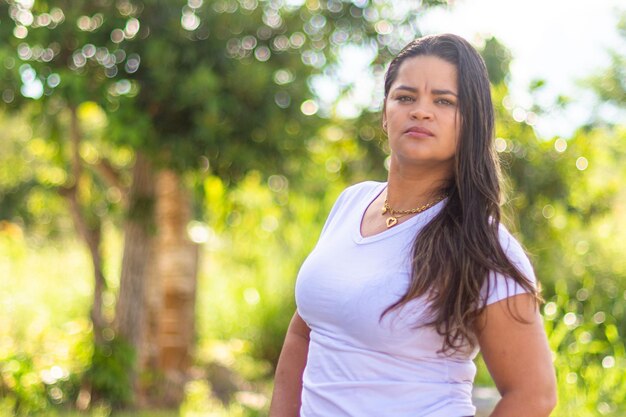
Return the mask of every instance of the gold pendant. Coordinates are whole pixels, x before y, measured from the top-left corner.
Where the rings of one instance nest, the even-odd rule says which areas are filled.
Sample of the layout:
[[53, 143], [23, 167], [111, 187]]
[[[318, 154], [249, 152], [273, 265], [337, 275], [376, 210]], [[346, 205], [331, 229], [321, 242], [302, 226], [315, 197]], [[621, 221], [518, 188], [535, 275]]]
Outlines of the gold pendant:
[[385, 214], [386, 214], [387, 211], [387, 207], [385, 206], [383, 206], [382, 211], [383, 216]]
[[386, 222], [387, 228], [391, 228], [392, 227], [398, 223], [398, 221], [396, 217], [390, 217], [386, 219]]

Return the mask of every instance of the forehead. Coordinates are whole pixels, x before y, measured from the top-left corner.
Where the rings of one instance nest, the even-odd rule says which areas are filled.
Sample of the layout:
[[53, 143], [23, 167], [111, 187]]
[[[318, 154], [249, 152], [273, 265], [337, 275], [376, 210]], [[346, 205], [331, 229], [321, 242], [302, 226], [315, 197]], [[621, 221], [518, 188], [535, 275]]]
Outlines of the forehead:
[[456, 92], [457, 88], [457, 70], [454, 65], [436, 56], [422, 55], [406, 59], [400, 66], [397, 76], [391, 88], [401, 85], [418, 88], [439, 89], [448, 89]]

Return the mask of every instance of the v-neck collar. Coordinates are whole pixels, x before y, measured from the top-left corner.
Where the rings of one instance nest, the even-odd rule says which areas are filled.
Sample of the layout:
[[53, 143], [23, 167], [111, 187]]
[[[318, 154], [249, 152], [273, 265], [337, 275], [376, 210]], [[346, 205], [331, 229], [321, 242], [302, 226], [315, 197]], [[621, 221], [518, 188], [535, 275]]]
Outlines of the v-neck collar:
[[417, 224], [422, 222], [425, 224], [433, 218], [440, 210], [447, 201], [447, 198], [444, 199], [425, 211], [417, 214], [405, 221], [393, 227], [373, 235], [367, 236], [363, 236], [361, 232], [361, 227], [364, 220], [365, 213], [369, 207], [380, 195], [387, 187], [387, 182], [383, 182], [379, 184], [364, 198], [359, 206], [359, 212], [358, 221], [354, 230], [353, 237], [356, 244], [366, 244], [379, 241], [395, 235], [413, 227]]

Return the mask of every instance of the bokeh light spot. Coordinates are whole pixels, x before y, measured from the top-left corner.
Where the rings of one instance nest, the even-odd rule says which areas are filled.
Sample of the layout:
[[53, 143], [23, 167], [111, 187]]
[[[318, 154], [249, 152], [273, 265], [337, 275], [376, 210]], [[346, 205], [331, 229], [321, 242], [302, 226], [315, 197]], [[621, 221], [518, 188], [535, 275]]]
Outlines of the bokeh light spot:
[[537, 124], [538, 118], [537, 114], [533, 112], [528, 112], [525, 120], [528, 125], [533, 126]]
[[41, 56], [41, 60], [44, 62], [51, 62], [54, 57], [54, 52], [51, 48], [47, 48], [43, 50]]
[[106, 192], [106, 199], [111, 203], [115, 204], [119, 203], [122, 199], [122, 195], [121, 190], [117, 187], [109, 187]]
[[2, 99], [5, 103], [9, 104], [13, 102], [15, 98], [15, 94], [14, 91], [10, 89], [7, 89], [2, 92]]
[[75, 52], [72, 57], [73, 63], [75, 67], [79, 68], [83, 67], [86, 63], [87, 61], [85, 56], [80, 52]]
[[277, 29], [281, 27], [283, 23], [283, 21], [281, 17], [278, 13], [277, 11], [271, 9], [267, 9], [263, 16], [263, 22], [268, 26], [274, 29]]
[[128, 94], [131, 90], [132, 85], [131, 84], [129, 80], [124, 79], [119, 81], [115, 84], [115, 87], [117, 94], [122, 95]]
[[131, 39], [135, 37], [138, 32], [140, 28], [140, 23], [138, 19], [134, 18], [131, 18], [127, 21], [124, 32], [126, 38]]
[[25, 39], [28, 35], [28, 30], [25, 26], [19, 25], [15, 27], [13, 33], [14, 37], [20, 39]]
[[337, 173], [341, 170], [342, 164], [341, 160], [339, 158], [335, 157], [331, 157], [326, 160], [325, 166], [326, 170], [330, 173]]
[[304, 101], [301, 106], [301, 110], [304, 115], [310, 116], [316, 114], [319, 109], [319, 108], [318, 104], [314, 101], [309, 99], [309, 100]]
[[279, 85], [283, 85], [294, 81], [295, 77], [293, 73], [290, 71], [286, 69], [279, 69], [281, 70], [277, 70], [274, 74], [274, 79], [275, 83]]
[[370, 141], [374, 139], [376, 133], [374, 129], [370, 126], [363, 126], [359, 131], [359, 136], [362, 140], [366, 141]]
[[201, 21], [199, 17], [194, 13], [184, 13], [181, 18], [181, 25], [185, 30], [190, 31], [196, 30], [200, 25]]
[[295, 32], [290, 36], [289, 41], [291, 46], [296, 49], [300, 48], [304, 45], [305, 39], [306, 41], [305, 35], [300, 32]]
[[336, 142], [340, 140], [344, 137], [344, 132], [341, 128], [337, 126], [332, 125], [324, 129], [324, 135], [326, 139], [332, 142]]
[[496, 151], [500, 153], [506, 151], [507, 147], [507, 141], [504, 139], [499, 137], [495, 139], [495, 143], [494, 141]]
[[569, 372], [566, 377], [566, 382], [569, 384], [574, 384], [577, 382], [578, 378], [577, 374], [574, 372]]
[[265, 231], [270, 233], [273, 232], [278, 229], [279, 223], [278, 219], [274, 216], [270, 215], [263, 217], [261, 224], [261, 228]]
[[95, 56], [96, 52], [96, 47], [92, 44], [86, 44], [82, 49], [82, 54], [87, 58], [91, 58]]
[[556, 303], [552, 302], [549, 302], [545, 304], [544, 309], [544, 314], [548, 316], [553, 316], [555, 315], [557, 311], [557, 307]]
[[115, 43], [121, 43], [125, 38], [125, 36], [124, 31], [118, 28], [119, 29], [114, 29], [111, 33], [111, 40]]
[[47, 13], [43, 13], [38, 16], [37, 17], [36, 21], [37, 25], [41, 27], [45, 27], [51, 24], [52, 22], [52, 17]]
[[285, 108], [289, 107], [290, 103], [291, 103], [291, 99], [290, 95], [286, 92], [284, 91], [280, 91], [275, 94], [275, 103], [276, 103], [278, 107], [285, 109]]
[[512, 114], [513, 118], [516, 122], [520, 122], [520, 123], [526, 120], [527, 115], [526, 111], [522, 108], [521, 107], [517, 107], [513, 110]]
[[51, 8], [50, 15], [52, 19], [55, 24], [58, 24], [65, 20], [65, 16], [63, 11], [61, 10], [63, 9], [57, 8], [56, 7], [52, 9]]
[[588, 167], [588, 160], [584, 157], [578, 157], [576, 161], [576, 168], [581, 171], [583, 171], [587, 169]]
[[553, 206], [549, 204], [548, 204], [544, 206], [542, 210], [542, 214], [544, 218], [549, 219], [553, 217], [555, 213], [555, 210]]
[[563, 138], [559, 138], [555, 140], [554, 146], [556, 151], [560, 153], [564, 152], [567, 148], [567, 144], [566, 140], [562, 139]]
[[602, 311], [598, 311], [593, 315], [593, 319], [594, 323], [599, 324], [601, 324], [605, 322], [606, 318], [606, 314]]
[[254, 55], [256, 59], [261, 62], [265, 62], [269, 60], [271, 56], [271, 54], [270, 50], [267, 46], [263, 45], [255, 49]]
[[576, 293], [576, 298], [580, 301], [584, 301], [588, 299], [589, 295], [589, 291], [585, 288], [580, 288]]
[[251, 287], [244, 289], [243, 297], [247, 304], [251, 305], [255, 305], [259, 303], [260, 301], [260, 295], [257, 289], [252, 287]]
[[129, 55], [127, 61], [125, 65], [125, 71], [130, 74], [135, 73], [139, 68], [141, 60], [139, 55], [135, 53]]
[[251, 11], [254, 10], [258, 7], [258, 1], [256, 0], [240, 0], [241, 7], [245, 10]]
[[289, 38], [283, 35], [282, 35], [275, 37], [272, 43], [273, 48], [278, 51], [283, 51], [288, 49], [290, 44]]
[[257, 45], [257, 39], [253, 36], [245, 36], [241, 41], [241, 47], [246, 50], [253, 50]]
[[22, 81], [21, 93], [25, 97], [36, 99], [38, 99], [42, 96], [44, 91], [43, 84], [37, 77], [36, 71], [28, 64], [25, 64], [20, 67], [20, 73]]
[[30, 59], [33, 55], [33, 52], [29, 45], [25, 43], [20, 43], [17, 49], [18, 55], [21, 59], [25, 61]]
[[577, 317], [575, 313], [571, 312], [568, 312], [563, 318], [563, 322], [567, 325], [565, 326], [571, 327], [575, 326], [577, 321]]
[[210, 240], [211, 234], [211, 229], [205, 224], [201, 222], [197, 221], [193, 221], [188, 224], [187, 228], [187, 232], [188, 236], [192, 242], [199, 244], [205, 243]]
[[385, 20], [381, 20], [375, 24], [375, 28], [376, 32], [382, 35], [387, 35], [393, 32], [393, 27], [389, 22]]
[[615, 366], [615, 358], [612, 356], [607, 356], [603, 358], [602, 363], [603, 368], [607, 369], [612, 368]]
[[586, 254], [588, 251], [590, 246], [588, 241], [584, 240], [581, 240], [576, 243], [575, 249], [577, 254], [582, 255]]
[[77, 26], [80, 30], [84, 31], [88, 31], [90, 28], [91, 23], [91, 19], [87, 16], [82, 16], [77, 19]]
[[604, 415], [608, 414], [612, 412], [612, 409], [611, 405], [605, 402], [601, 402], [597, 404], [597, 409], [600, 414]]
[[47, 83], [49, 87], [53, 88], [57, 87], [60, 83], [61, 79], [59, 75], [60, 74], [52, 73], [54, 74], [50, 74], [47, 79]]
[[592, 336], [590, 332], [584, 331], [579, 335], [579, 339], [580, 343], [585, 344], [587, 344], [591, 342], [592, 338]]
[[283, 192], [287, 190], [289, 182], [285, 176], [281, 175], [271, 175], [268, 179], [268, 187], [274, 192]]

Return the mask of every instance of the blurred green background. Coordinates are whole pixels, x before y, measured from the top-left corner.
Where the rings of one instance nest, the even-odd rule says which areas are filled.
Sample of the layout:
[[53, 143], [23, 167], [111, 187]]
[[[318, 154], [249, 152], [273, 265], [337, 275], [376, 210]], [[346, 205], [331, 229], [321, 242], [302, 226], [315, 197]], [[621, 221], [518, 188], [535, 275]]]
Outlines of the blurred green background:
[[[299, 266], [314, 245], [331, 205], [344, 186], [367, 179], [384, 180], [387, 151], [377, 106], [362, 106], [355, 118], [340, 118], [336, 103], [354, 96], [356, 85], [340, 78], [342, 53], [354, 47], [372, 58], [367, 74], [379, 80], [387, 62], [407, 42], [420, 35], [418, 21], [425, 10], [450, 6], [444, 1], [401, 2], [358, 0], [186, 0], [117, 0], [75, 1], [1, 0], [0, 13], [0, 415], [103, 416], [266, 416], [273, 371], [294, 306], [293, 287]], [[565, 91], [550, 105], [534, 103], [522, 112], [510, 105], [509, 89], [511, 52], [494, 37], [476, 44], [488, 64], [498, 120], [496, 145], [507, 180], [506, 223], [527, 249], [543, 287], [545, 321], [559, 381], [559, 403], [554, 416], [626, 416], [626, 259], [623, 252], [626, 245], [626, 124], [594, 116], [569, 137], [536, 137], [535, 120], [566, 109], [577, 100]], [[580, 82], [597, 100], [593, 106], [609, 106], [622, 115], [626, 102], [625, 56], [613, 50], [610, 64]], [[479, 358], [476, 399], [485, 413], [494, 397], [493, 383]], [[338, 93], [331, 103], [314, 94], [314, 84], [329, 81]], [[547, 82], [538, 79], [528, 86], [530, 96], [540, 94]], [[615, 29], [626, 43], [626, 18]]]

